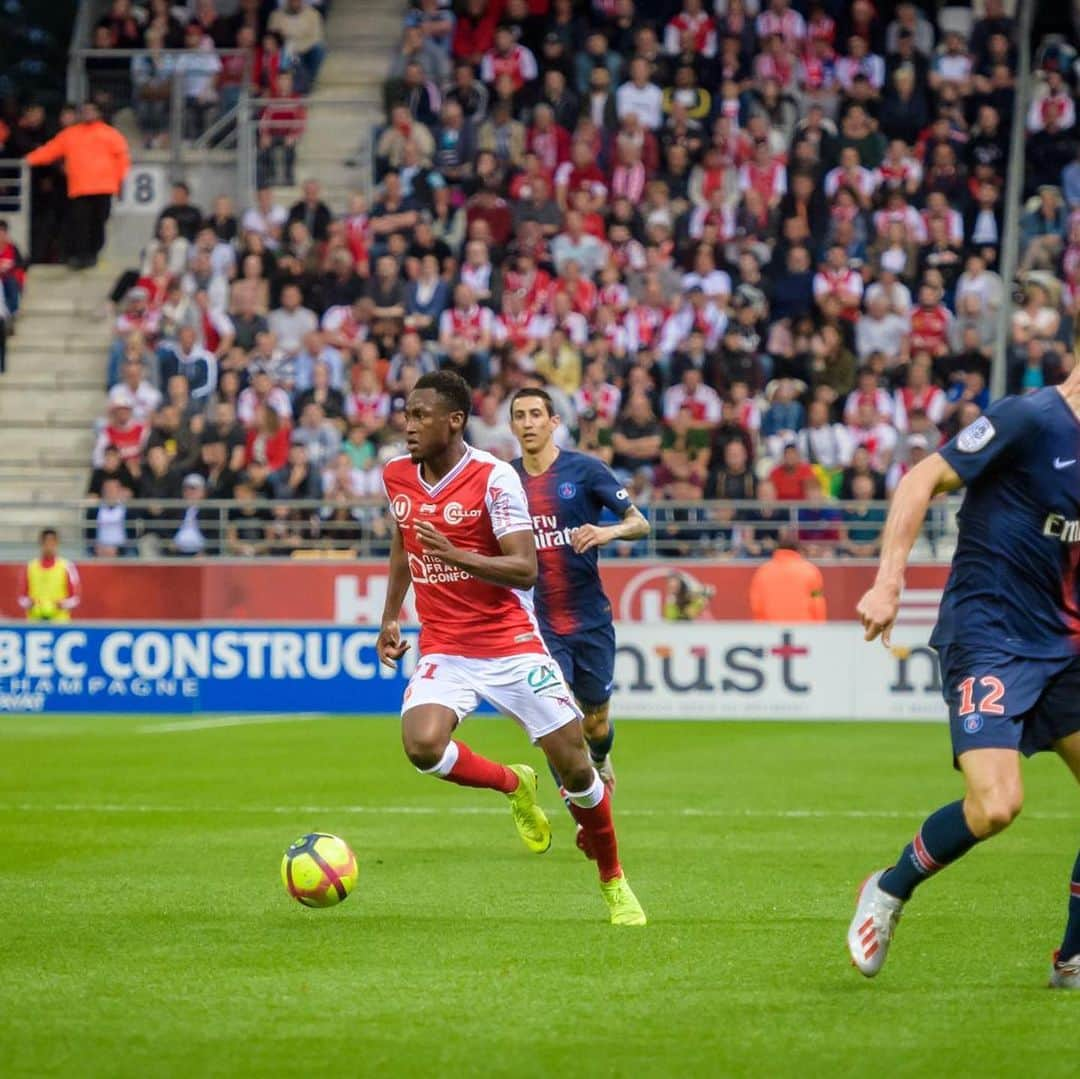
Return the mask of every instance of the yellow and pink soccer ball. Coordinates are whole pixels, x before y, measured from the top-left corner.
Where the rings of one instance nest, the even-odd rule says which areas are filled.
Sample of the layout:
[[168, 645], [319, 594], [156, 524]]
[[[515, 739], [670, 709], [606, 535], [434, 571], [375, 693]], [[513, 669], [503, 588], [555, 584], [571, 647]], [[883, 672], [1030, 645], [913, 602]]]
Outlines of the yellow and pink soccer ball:
[[326, 833], [311, 833], [301, 837], [291, 844], [284, 854], [281, 865], [282, 880], [288, 894], [306, 907], [330, 907], [342, 902], [353, 891], [358, 875], [356, 855], [341, 837]]

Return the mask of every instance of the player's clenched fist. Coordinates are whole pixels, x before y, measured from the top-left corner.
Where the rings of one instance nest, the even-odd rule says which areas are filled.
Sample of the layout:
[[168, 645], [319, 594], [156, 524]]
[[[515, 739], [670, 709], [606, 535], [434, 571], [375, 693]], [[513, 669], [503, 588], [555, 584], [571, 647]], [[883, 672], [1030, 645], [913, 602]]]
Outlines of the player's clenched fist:
[[892, 627], [898, 614], [899, 604], [899, 594], [896, 589], [881, 585], [875, 585], [863, 595], [856, 608], [865, 631], [865, 640], [871, 641], [881, 635], [884, 645], [889, 646]]
[[390, 667], [395, 666], [400, 659], [410, 647], [409, 643], [402, 639], [398, 622], [393, 621], [385, 623], [381, 626], [376, 645], [377, 654], [381, 662]]

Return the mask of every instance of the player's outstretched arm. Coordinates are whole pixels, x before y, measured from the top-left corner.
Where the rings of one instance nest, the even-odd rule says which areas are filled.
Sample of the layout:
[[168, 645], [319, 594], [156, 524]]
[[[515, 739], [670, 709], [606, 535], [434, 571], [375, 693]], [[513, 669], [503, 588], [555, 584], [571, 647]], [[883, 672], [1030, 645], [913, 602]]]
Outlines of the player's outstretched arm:
[[601, 526], [589, 524], [580, 527], [573, 532], [572, 545], [576, 553], [582, 554], [594, 547], [599, 547], [618, 540], [631, 541], [642, 539], [650, 534], [650, 526], [647, 520], [635, 506], [630, 506], [620, 522], [609, 526]]
[[380, 661], [392, 668], [409, 648], [409, 644], [401, 638], [398, 620], [411, 580], [401, 534], [396, 524], [391, 524], [392, 531], [388, 586], [376, 648]]
[[935, 453], [921, 462], [903, 478], [895, 491], [883, 534], [879, 566], [874, 585], [862, 598], [856, 608], [864, 627], [866, 640], [873, 640], [880, 635], [885, 644], [889, 644], [892, 626], [897, 616], [908, 558], [924, 521], [931, 500], [939, 493], [956, 490], [963, 486], [961, 479], [941, 454]]
[[437, 556], [443, 561], [487, 582], [521, 590], [531, 589], [535, 583], [538, 571], [534, 536], [532, 530], [508, 532], [498, 539], [502, 554], [495, 556], [486, 555], [456, 547], [429, 522], [423, 521], [414, 526], [425, 551]]

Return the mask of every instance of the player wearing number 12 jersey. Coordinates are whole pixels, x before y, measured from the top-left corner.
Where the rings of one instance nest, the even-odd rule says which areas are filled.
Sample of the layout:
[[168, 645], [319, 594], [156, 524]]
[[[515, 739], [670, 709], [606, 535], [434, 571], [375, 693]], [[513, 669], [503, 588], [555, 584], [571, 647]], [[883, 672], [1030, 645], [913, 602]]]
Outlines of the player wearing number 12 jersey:
[[384, 471], [384, 482], [395, 525], [390, 557], [388, 590], [377, 647], [381, 661], [394, 665], [409, 647], [400, 634], [397, 618], [411, 582], [421, 626], [419, 659], [401, 705], [404, 750], [419, 771], [463, 786], [495, 789], [508, 796], [518, 833], [529, 848], [540, 854], [551, 846], [551, 828], [536, 799], [537, 777], [527, 765], [506, 766], [479, 756], [452, 734], [482, 698], [518, 721], [563, 779], [574, 815], [597, 859], [603, 896], [613, 925], [645, 925], [645, 916], [621, 869], [609, 793], [591, 762], [583, 738], [580, 712], [541, 636], [532, 607], [532, 590], [537, 574], [536, 549], [527, 505], [520, 481], [511, 466], [464, 444], [463, 431], [471, 410], [470, 390], [464, 380], [449, 371], [421, 376], [408, 399], [405, 412], [408, 455], [390, 461]]
[[[1011, 823], [1023, 804], [1020, 756], [1053, 748], [1080, 781], [1080, 366], [1060, 386], [1043, 389], [1029, 396], [1003, 399], [904, 477], [895, 494], [885, 530], [877, 581], [857, 606], [869, 641], [881, 634], [886, 644], [898, 610], [906, 562], [934, 493], [966, 486], [955, 557], [931, 643], [939, 652], [943, 692], [948, 706], [954, 759], [965, 779], [965, 796], [930, 815], [892, 867], [873, 873], [862, 886], [847, 940], [853, 963], [867, 977], [879, 973], [902, 908], [918, 885]], [[1080, 989], [1080, 855], [1071, 875], [1066, 930], [1050, 971], [1051, 987]]]

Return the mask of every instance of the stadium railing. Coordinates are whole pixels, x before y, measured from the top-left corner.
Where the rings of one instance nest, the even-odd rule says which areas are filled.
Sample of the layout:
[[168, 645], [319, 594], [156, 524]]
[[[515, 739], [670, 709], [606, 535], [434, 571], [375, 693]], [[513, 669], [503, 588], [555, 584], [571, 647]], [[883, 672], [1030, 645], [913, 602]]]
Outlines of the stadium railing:
[[[304, 111], [303, 125], [306, 134], [317, 126], [332, 129], [332, 140], [309, 138], [304, 157], [304, 168], [309, 171], [314, 167], [331, 204], [342, 203], [345, 190], [366, 189], [368, 176], [372, 171], [375, 131], [355, 122], [356, 112], [371, 105], [371, 99], [355, 95], [334, 95], [323, 93], [316, 97], [300, 97], [296, 99]], [[238, 105], [236, 122], [237, 142], [238, 190], [248, 192], [250, 203], [258, 186], [266, 182], [273, 186], [293, 186], [293, 181], [282, 185], [280, 176], [268, 177], [260, 174], [259, 132], [263, 110], [268, 106], [282, 105], [282, 99], [245, 96]], [[313, 147], [330, 142], [333, 152], [313, 155]]]
[[29, 255], [30, 232], [31, 198], [30, 169], [23, 160], [16, 158], [0, 158], [0, 217], [5, 218], [8, 222], [11, 239], [25, 256]]
[[104, 0], [80, 0], [71, 27], [66, 75], [66, 99], [71, 102], [80, 102], [84, 99], [80, 95], [84, 89], [82, 79], [79, 52], [90, 46], [94, 24], [97, 18], [104, 14], [107, 6]]
[[[227, 186], [242, 205], [251, 205], [260, 178], [259, 124], [262, 113], [268, 105], [281, 105], [283, 100], [254, 96], [251, 85], [251, 55], [243, 50], [223, 49], [214, 51], [220, 60], [245, 56], [245, 71], [241, 84], [220, 95], [218, 101], [194, 113], [184, 95], [185, 70], [174, 70], [181, 60], [205, 56], [200, 50], [164, 49], [155, 54], [146, 49], [101, 49], [75, 48], [70, 53], [69, 78], [75, 99], [104, 99], [109, 114], [130, 137], [137, 131], [142, 138], [155, 134], [167, 135], [167, 150], [145, 147], [135, 152], [140, 160], [167, 162], [170, 174], [193, 178], [201, 163], [212, 159], [235, 179], [223, 185], [219, 176], [210, 186], [217, 190]], [[339, 203], [345, 191], [367, 186], [374, 143], [372, 132], [359, 123], [349, 132], [350, 121], [373, 102], [372, 96], [320, 94], [316, 97], [299, 93], [295, 100], [303, 108], [305, 132], [318, 124], [330, 129], [333, 156], [313, 157], [311, 143], [305, 144], [304, 169], [318, 168], [326, 188]], [[159, 82], [168, 84], [168, 93], [151, 102], [139, 102], [131, 71], [135, 60], [155, 55], [166, 63]]]
[[107, 99], [110, 113], [114, 115], [127, 109], [135, 110], [137, 124], [141, 122], [138, 93], [132, 76], [135, 60], [153, 56], [165, 61], [158, 81], [168, 84], [168, 94], [143, 105], [158, 106], [155, 126], [162, 125], [161, 134], [166, 134], [174, 166], [180, 165], [183, 150], [237, 149], [241, 134], [239, 118], [247, 113], [240, 106], [250, 95], [252, 56], [246, 49], [220, 49], [213, 52], [222, 61], [238, 57], [244, 58], [244, 72], [241, 84], [211, 103], [199, 107], [197, 116], [184, 96], [184, 80], [189, 76], [182, 62], [186, 58], [200, 58], [206, 55], [202, 50], [164, 49], [154, 52], [144, 49], [80, 49], [71, 50], [69, 65], [69, 81], [78, 100]]
[[[855, 502], [660, 501], [641, 506], [652, 527], [646, 540], [606, 546], [605, 556], [628, 558], [700, 558], [749, 559], [766, 557], [782, 534], [794, 535], [809, 556], [822, 560], [854, 558], [844, 545], [859, 544], [862, 558], [875, 558], [874, 545], [883, 527], [888, 502], [865, 503], [869, 516], [851, 517]], [[383, 499], [353, 501], [258, 499], [246, 503], [256, 514], [243, 522], [245, 528], [264, 531], [264, 537], [239, 541], [256, 546], [259, 557], [309, 557], [318, 552], [384, 559], [389, 552], [390, 518]], [[252, 557], [229, 543], [229, 531], [242, 504], [234, 500], [205, 499], [201, 501], [125, 499], [125, 540], [120, 557], [187, 557], [171, 544], [186, 512], [197, 506], [198, 528], [206, 542], [199, 555]], [[75, 501], [0, 502], [0, 560], [24, 558], [33, 551], [37, 528], [62, 521], [68, 544], [75, 540], [68, 525], [79, 521], [83, 558], [93, 558], [97, 513], [103, 502], [88, 499]], [[955, 499], [940, 499], [933, 504], [913, 556], [919, 562], [948, 562], [955, 545]], [[552, 534], [548, 544], [566, 543], [566, 537]]]

